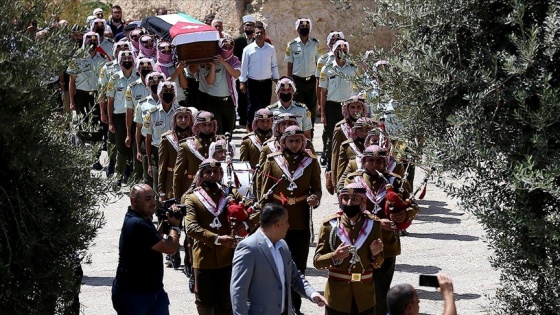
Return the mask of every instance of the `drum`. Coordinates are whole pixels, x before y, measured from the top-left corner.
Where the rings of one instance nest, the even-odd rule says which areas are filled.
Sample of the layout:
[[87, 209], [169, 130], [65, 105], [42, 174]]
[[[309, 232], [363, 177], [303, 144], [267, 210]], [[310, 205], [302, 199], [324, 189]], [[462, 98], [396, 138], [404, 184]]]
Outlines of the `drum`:
[[[250, 182], [254, 172], [249, 163], [247, 162], [234, 161], [232, 164], [235, 175], [240, 185], [238, 191], [241, 196], [245, 196]], [[228, 178], [227, 173], [227, 163], [221, 163], [224, 172], [224, 176], [222, 182], [225, 185], [227, 185]], [[234, 181], [235, 186], [235, 177], [230, 180]]]

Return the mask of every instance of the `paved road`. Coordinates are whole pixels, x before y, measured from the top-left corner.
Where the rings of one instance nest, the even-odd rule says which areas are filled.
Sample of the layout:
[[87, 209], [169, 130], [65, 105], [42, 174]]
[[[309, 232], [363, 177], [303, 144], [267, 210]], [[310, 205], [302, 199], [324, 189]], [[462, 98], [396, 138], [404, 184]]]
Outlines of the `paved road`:
[[[491, 268], [488, 259], [491, 254], [484, 241], [483, 229], [477, 222], [475, 217], [460, 210], [455, 201], [450, 199], [433, 185], [429, 185], [425, 199], [418, 201], [421, 211], [417, 218], [409, 229], [410, 236], [402, 238], [402, 253], [398, 258], [393, 284], [409, 283], [418, 289], [420, 300], [420, 310], [422, 314], [441, 314], [443, 307], [441, 296], [435, 289], [418, 287], [418, 274], [434, 274], [440, 271], [450, 274], [454, 282], [458, 311], [462, 314], [486, 314], [489, 307], [489, 297], [493, 296], [499, 277], [498, 273]], [[89, 251], [90, 263], [83, 264], [84, 276], [80, 298], [83, 314], [89, 315], [108, 314], [115, 314], [111, 302], [111, 286], [115, 273], [118, 260], [118, 241], [123, 218], [129, 203], [128, 197], [124, 196], [103, 209], [106, 219], [106, 224], [100, 231]], [[164, 284], [171, 300], [170, 309], [171, 314], [196, 314], [193, 294], [189, 293], [187, 286], [187, 279], [181, 270], [165, 269]], [[315, 233], [317, 233], [322, 219], [337, 209], [338, 200], [324, 189], [321, 204], [314, 212]], [[316, 290], [323, 291], [326, 280], [326, 273], [313, 268], [311, 260], [315, 246], [311, 244], [307, 273], [307, 277]], [[302, 311], [307, 314], [323, 314], [323, 310], [309, 302], [303, 302]], [[316, 133], [313, 141], [318, 152], [322, 150], [321, 139], [322, 125], [316, 124]], [[238, 144], [243, 134], [240, 129], [234, 135], [234, 142]], [[416, 176], [416, 187], [424, 177], [420, 170]]]

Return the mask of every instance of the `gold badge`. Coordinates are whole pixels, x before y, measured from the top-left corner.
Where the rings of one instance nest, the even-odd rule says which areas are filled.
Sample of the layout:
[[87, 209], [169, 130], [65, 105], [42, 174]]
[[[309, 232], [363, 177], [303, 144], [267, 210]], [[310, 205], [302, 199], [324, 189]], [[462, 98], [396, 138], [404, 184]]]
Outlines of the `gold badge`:
[[354, 194], [354, 189], [352, 188], [348, 188], [348, 193], [350, 194]]
[[149, 128], [150, 127], [150, 123], [147, 121], [145, 121], [143, 125], [145, 129], [146, 128]]
[[143, 66], [146, 67], [150, 66], [150, 63], [146, 62], [145, 63], [144, 61]]
[[268, 119], [268, 115], [267, 114], [263, 114], [262, 117], [262, 119]]
[[108, 91], [112, 91], [114, 88], [114, 83], [111, 81], [109, 81], [107, 85], [107, 89]]
[[307, 117], [311, 117], [311, 115], [310, 111], [307, 111]]
[[206, 117], [205, 120], [206, 122], [210, 122], [211, 120], [211, 118], [210, 117]]
[[291, 54], [291, 49], [289, 43], [286, 48], [286, 51], [285, 52], [287, 56], [290, 56]]
[[132, 99], [131, 90], [127, 89], [125, 93], [126, 95], [126, 99], [127, 101], [131, 101]]
[[150, 122], [151, 119], [149, 114], [147, 114], [144, 119], [146, 122]]
[[363, 276], [359, 273], [352, 273], [351, 277], [351, 281], [354, 282], [360, 282], [361, 280], [361, 276]]
[[214, 162], [210, 162], [210, 167], [216, 167], [216, 163]]

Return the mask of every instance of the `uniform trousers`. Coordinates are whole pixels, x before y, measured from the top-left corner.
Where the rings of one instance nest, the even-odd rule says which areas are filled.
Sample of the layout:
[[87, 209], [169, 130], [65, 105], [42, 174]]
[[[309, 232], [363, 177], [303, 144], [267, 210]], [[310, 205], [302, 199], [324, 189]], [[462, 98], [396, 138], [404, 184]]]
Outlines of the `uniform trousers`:
[[[131, 145], [132, 151], [133, 179], [134, 183], [140, 183], [143, 179], [143, 173], [144, 173], [142, 161], [141, 161], [136, 158], [137, 156], [137, 147], [136, 142], [135, 133], [131, 133], [132, 138]], [[136, 123], [133, 123], [132, 129], [136, 132]]]
[[342, 110], [342, 103], [340, 102], [327, 101], [325, 107], [326, 105], [325, 111], [327, 122], [327, 126], [326, 124], [325, 128], [327, 139], [327, 145], [325, 150], [327, 159], [327, 163], [326, 170], [329, 171], [330, 169], [332, 150], [331, 145], [332, 147], [333, 134], [336, 123], [337, 123], [343, 119]]
[[217, 269], [194, 269], [195, 283], [195, 292], [196, 300], [195, 302], [199, 315], [232, 315], [232, 308], [230, 294], [230, 283], [232, 271], [232, 265]]
[[[364, 312], [358, 312], [358, 308], [356, 302], [354, 298], [352, 298], [352, 300], [351, 309], [349, 313], [341, 312], [333, 309], [327, 306], [325, 306], [325, 314], [328, 315], [351, 315], [349, 314], [356, 315], [374, 315], [375, 313], [375, 308], [371, 308], [363, 311]], [[335, 292], [331, 292], [335, 294], [337, 293]]]
[[[159, 150], [158, 146], [156, 146], [152, 145], [151, 155], [152, 169], [152, 180], [151, 184], [153, 184], [153, 189], [157, 197], [158, 193], [159, 195], [158, 188], [158, 184], [159, 154]], [[162, 171], [167, 171], [166, 169]]]
[[247, 104], [248, 100], [247, 98], [247, 94], [241, 92], [239, 88], [240, 83], [239, 80], [236, 80], [236, 87], [238, 98], [237, 114], [239, 115], [239, 125], [244, 126], [248, 125], [247, 124]]
[[314, 126], [316, 115], [317, 94], [316, 93], [316, 80], [315, 76], [308, 77], [309, 79], [304, 78], [300, 77], [294, 75], [293, 77], [297, 92], [294, 95], [294, 101], [302, 103], [306, 105], [311, 114], [312, 129]]
[[[82, 141], [97, 141], [101, 140], [101, 131], [100, 110], [99, 105], [95, 101], [94, 95], [95, 91], [90, 93], [91, 92], [80, 90], [76, 90], [74, 100], [76, 107], [76, 113], [82, 116], [79, 118], [85, 122], [90, 122], [93, 128], [92, 132], [84, 133], [79, 133], [80, 137]], [[79, 130], [84, 130], [83, 126], [79, 126]]]
[[390, 257], [385, 259], [381, 267], [373, 270], [373, 274], [375, 285], [375, 294], [376, 298], [375, 311], [375, 315], [386, 315], [388, 311], [386, 299], [388, 290], [389, 291], [394, 273], [395, 269], [396, 261], [396, 257]]
[[254, 115], [256, 111], [263, 108], [268, 106], [271, 102], [272, 90], [272, 79], [258, 80], [254, 80], [249, 78], [246, 83], [247, 89], [248, 100], [247, 119], [247, 125], [251, 126], [254, 119]]
[[199, 110], [203, 110], [200, 106], [198, 98], [199, 90], [199, 83], [196, 79], [192, 78], [187, 78], [188, 84], [187, 103], [188, 107], [193, 107]]
[[[109, 132], [109, 140], [115, 145], [117, 150], [116, 161], [116, 171], [119, 175], [123, 175], [125, 169], [127, 165], [131, 165], [132, 159], [132, 149], [126, 146], [125, 142], [127, 133], [126, 124], [126, 114], [113, 114], [113, 122], [115, 129], [115, 133]], [[133, 132], [131, 129], [131, 134]]]
[[226, 132], [233, 133], [236, 118], [235, 107], [231, 96], [225, 97], [218, 97], [199, 91], [199, 98], [206, 108], [206, 110], [214, 114], [215, 119], [216, 117], [218, 129], [217, 134], [222, 135]]
[[[305, 274], [309, 250], [310, 236], [310, 232], [307, 228], [306, 230], [288, 230], [286, 235], [285, 240], [292, 255], [293, 260], [296, 266], [303, 276]], [[301, 296], [296, 291], [292, 289], [291, 293], [293, 308], [300, 310], [302, 302]]]

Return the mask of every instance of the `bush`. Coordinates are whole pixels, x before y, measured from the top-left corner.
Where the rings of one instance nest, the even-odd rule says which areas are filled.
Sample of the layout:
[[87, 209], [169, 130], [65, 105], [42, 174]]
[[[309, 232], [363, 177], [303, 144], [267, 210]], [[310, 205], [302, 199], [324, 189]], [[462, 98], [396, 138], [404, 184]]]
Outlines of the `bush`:
[[110, 184], [105, 180], [90, 175], [90, 167], [99, 150], [93, 146], [71, 147], [68, 140], [67, 121], [56, 104], [58, 81], [55, 77], [66, 67], [74, 46], [68, 39], [68, 30], [54, 30], [46, 37], [37, 41], [24, 31], [31, 20], [35, 19], [44, 26], [50, 18], [49, 1], [34, 1], [32, 6], [23, 1], [2, 1], [3, 14], [8, 18], [0, 20], [0, 37], [3, 43], [0, 47], [0, 153], [0, 230], [2, 234], [0, 241], [0, 314], [59, 314], [76, 313], [75, 300], [79, 292], [79, 279], [77, 271], [88, 247], [96, 233], [103, 223], [103, 214], [98, 208], [106, 202]]
[[560, 190], [560, 12], [558, 2], [542, 0], [526, 1], [463, 1], [427, 0], [422, 1], [378, 0], [369, 22], [391, 27], [398, 31], [398, 40], [390, 56], [378, 54], [378, 58], [389, 59], [393, 70], [384, 77], [388, 92], [403, 105], [398, 113], [404, 121], [406, 138], [425, 136], [429, 165], [435, 167], [440, 183], [451, 196], [458, 198], [465, 209], [475, 214], [484, 227], [494, 254], [492, 265], [501, 271], [501, 284], [493, 303], [498, 314], [560, 314], [559, 284], [560, 280]]

